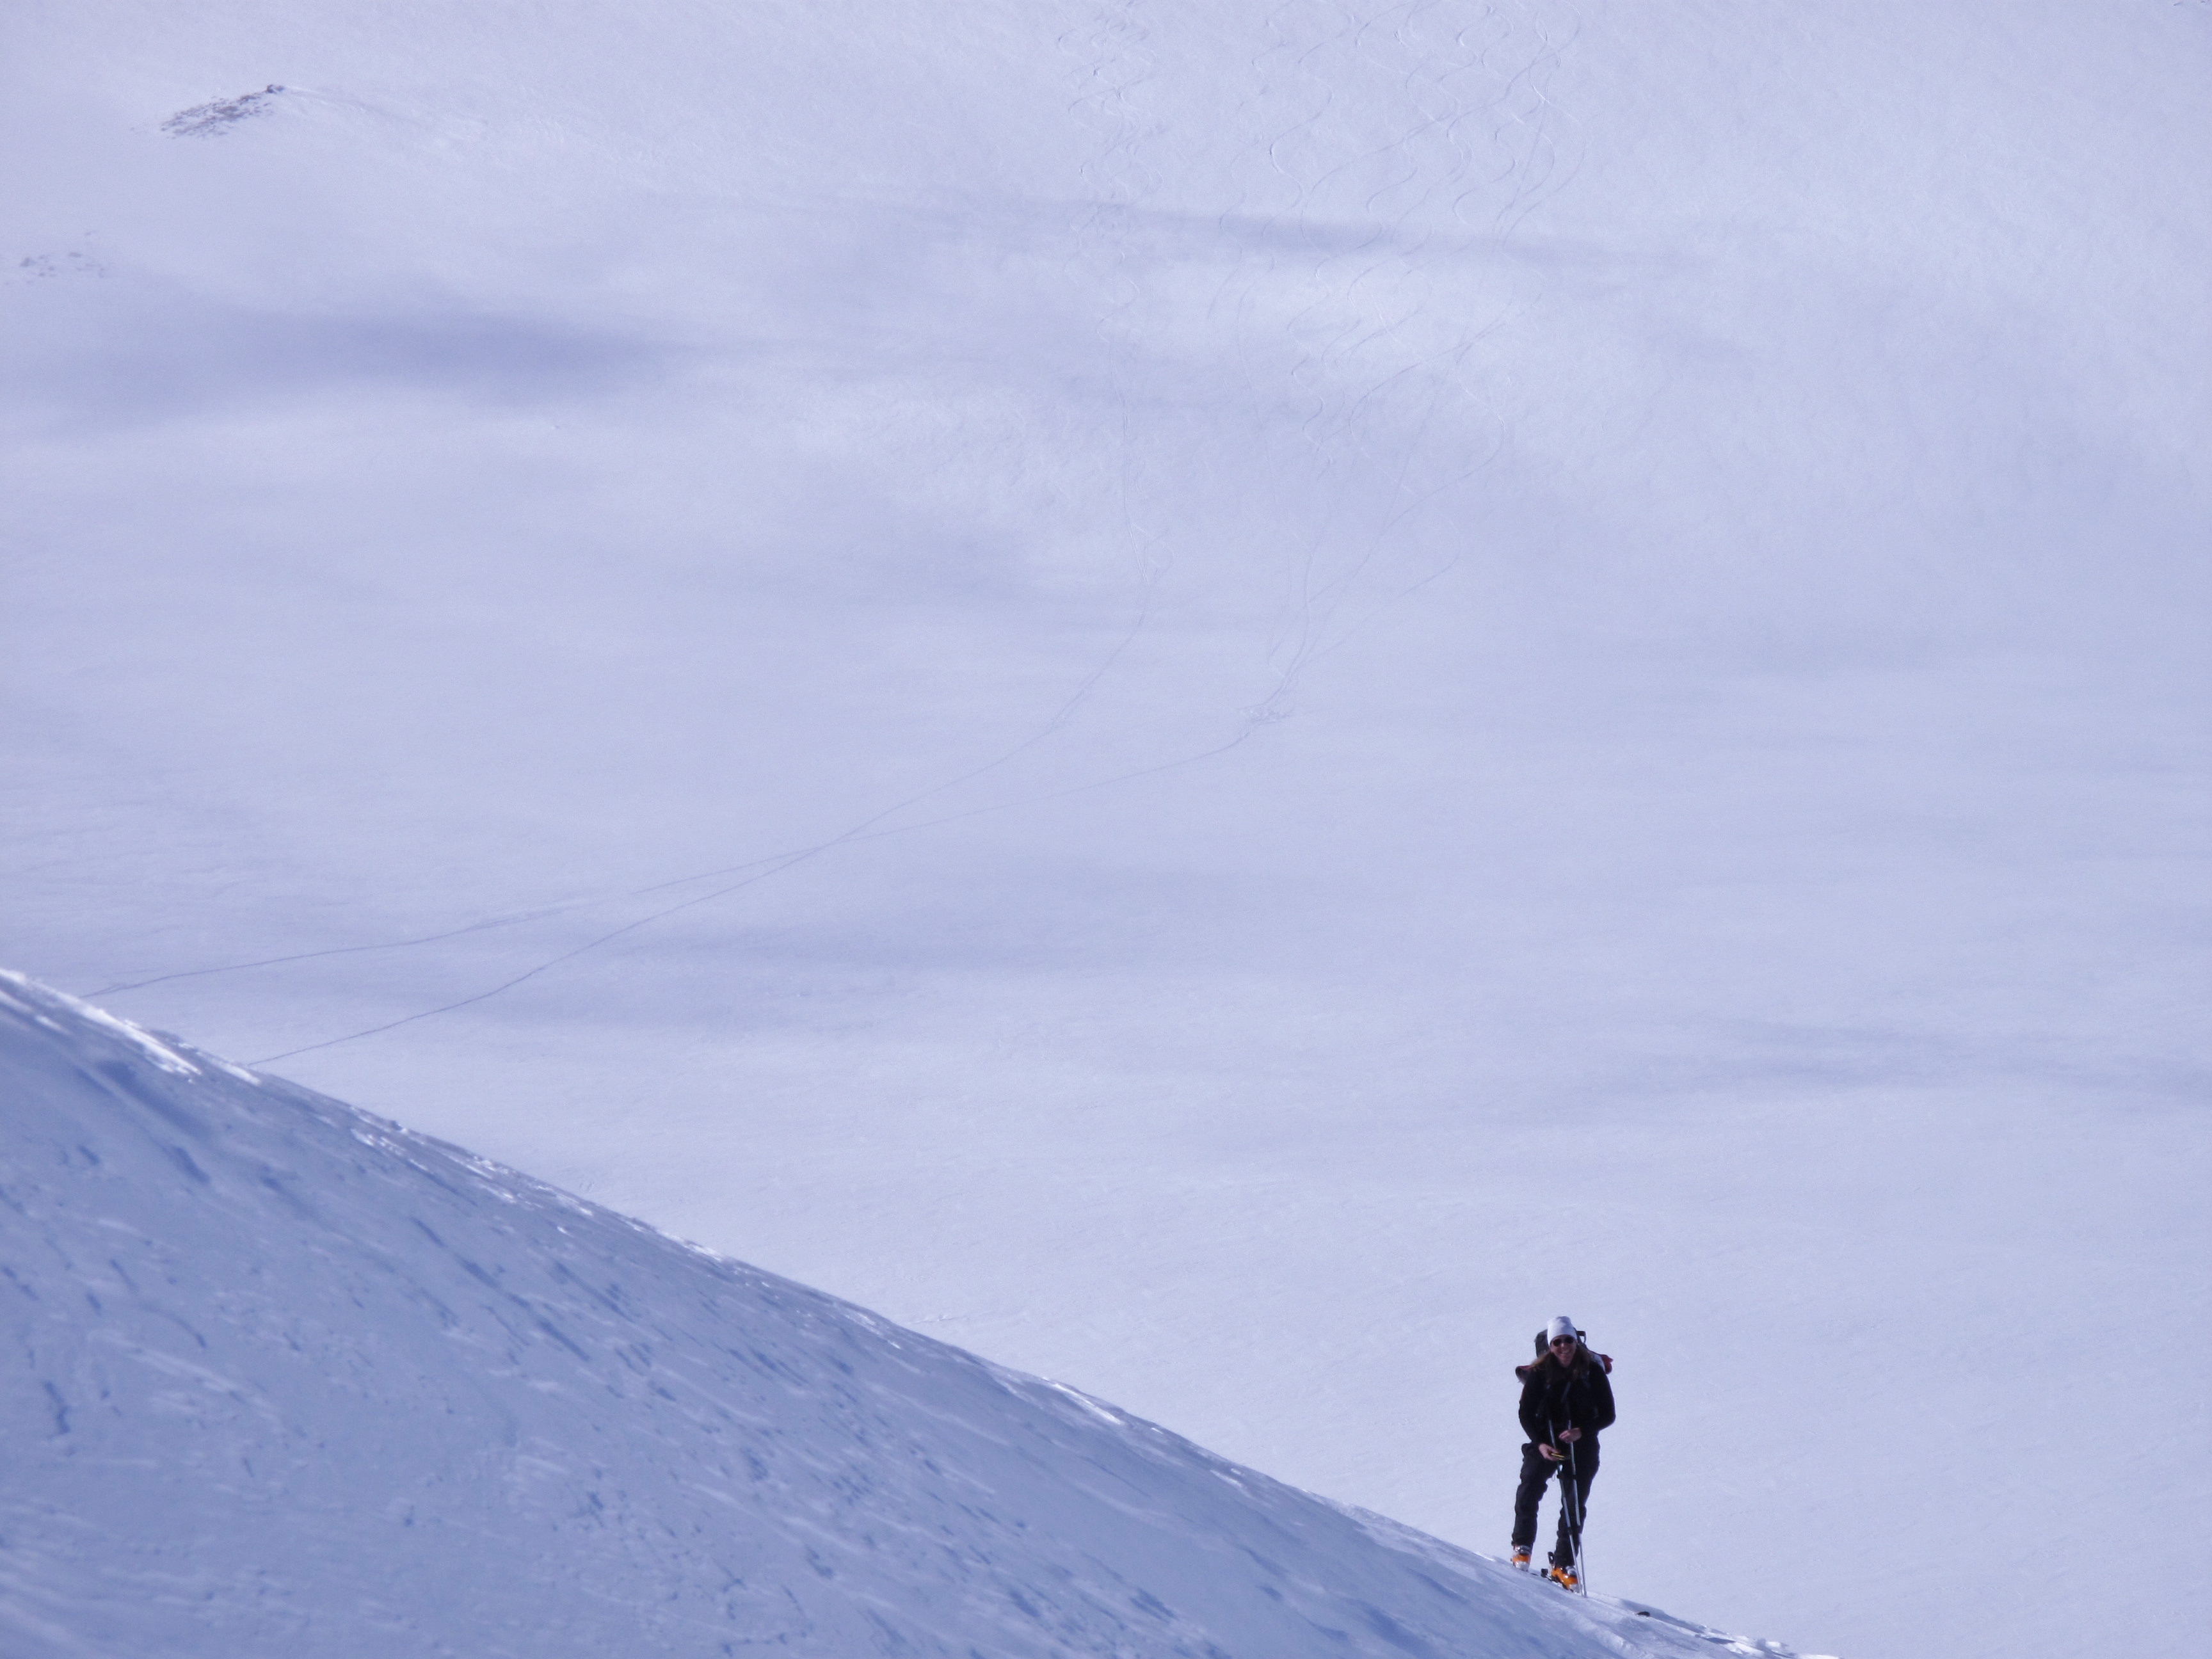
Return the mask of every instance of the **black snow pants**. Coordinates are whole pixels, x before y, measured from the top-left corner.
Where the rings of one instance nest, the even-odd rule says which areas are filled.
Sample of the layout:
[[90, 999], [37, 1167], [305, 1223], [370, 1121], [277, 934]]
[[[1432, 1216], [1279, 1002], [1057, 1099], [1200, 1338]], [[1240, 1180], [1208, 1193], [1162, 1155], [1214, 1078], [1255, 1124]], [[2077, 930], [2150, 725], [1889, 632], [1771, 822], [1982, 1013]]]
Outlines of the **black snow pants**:
[[1569, 1462], [1547, 1460], [1534, 1443], [1524, 1445], [1521, 1474], [1516, 1496], [1512, 1543], [1516, 1550], [1532, 1548], [1537, 1534], [1539, 1506], [1547, 1484], [1557, 1474], [1561, 1498], [1557, 1538], [1551, 1559], [1554, 1565], [1571, 1565], [1580, 1533], [1579, 1519], [1586, 1515], [1589, 1493], [1599, 1465], [1599, 1446], [1594, 1438], [1574, 1443], [1572, 1449], [1576, 1503], [1567, 1502], [1570, 1485]]

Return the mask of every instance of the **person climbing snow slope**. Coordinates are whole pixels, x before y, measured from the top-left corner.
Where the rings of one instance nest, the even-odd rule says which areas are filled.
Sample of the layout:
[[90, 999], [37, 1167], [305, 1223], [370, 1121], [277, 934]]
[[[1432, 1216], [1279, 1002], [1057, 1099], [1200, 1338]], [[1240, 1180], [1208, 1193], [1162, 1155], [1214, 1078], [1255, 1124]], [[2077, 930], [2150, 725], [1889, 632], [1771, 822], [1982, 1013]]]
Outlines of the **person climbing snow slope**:
[[1560, 1514], [1548, 1576], [1567, 1589], [1578, 1589], [1581, 1535], [1590, 1487], [1600, 1464], [1599, 1433], [1615, 1421], [1615, 1407], [1609, 1381], [1610, 1358], [1592, 1352], [1571, 1319], [1562, 1315], [1539, 1337], [1540, 1358], [1516, 1370], [1522, 1382], [1518, 1416], [1526, 1437], [1514, 1510], [1511, 1556], [1516, 1568], [1528, 1568], [1537, 1531], [1539, 1506], [1546, 1486], [1556, 1474], [1560, 1485]]

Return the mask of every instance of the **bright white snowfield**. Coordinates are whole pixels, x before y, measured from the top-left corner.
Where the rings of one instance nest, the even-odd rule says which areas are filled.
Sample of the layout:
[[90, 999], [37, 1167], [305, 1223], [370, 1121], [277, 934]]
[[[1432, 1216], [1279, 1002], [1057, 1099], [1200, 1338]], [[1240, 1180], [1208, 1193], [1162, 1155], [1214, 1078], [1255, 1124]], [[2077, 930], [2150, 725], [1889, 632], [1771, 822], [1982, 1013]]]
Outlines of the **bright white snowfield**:
[[[1519, 1449], [1510, 1367], [1561, 1311], [1618, 1361], [1588, 1544], [1597, 1589], [1851, 1659], [2190, 1651], [2212, 1625], [2212, 7], [2193, 0], [1103, 4], [18, 0], [0, 52], [5, 567], [0, 573], [0, 963], [1024, 1372], [1077, 1388], [1293, 1486], [1499, 1556]], [[0, 1565], [129, 1573], [131, 1557], [10, 1522]], [[592, 1432], [678, 1445], [641, 1380]], [[614, 1363], [549, 1346], [550, 1414]], [[1088, 1425], [1074, 1402], [1016, 1384], [1006, 1409]], [[11, 1422], [48, 1423], [23, 1369], [0, 1385]], [[760, 1283], [700, 1261], [696, 1283], [749, 1307]], [[1219, 1530], [1179, 1498], [1159, 1537]], [[514, 1255], [530, 1296], [586, 1307]], [[625, 1583], [702, 1584], [671, 1561]]]
[[445, 1144], [188, 1049], [11, 975], [0, 981], [0, 1075], [11, 1116], [4, 1155], [9, 1478], [0, 1504], [0, 1649], [15, 1659], [83, 1655], [588, 1656], [775, 1651], [826, 1656], [1585, 1656], [1775, 1652], [1631, 1604], [1573, 1597], [1537, 1579], [1290, 1489], [1065, 1387], [1006, 1371], [790, 1282], [714, 1257]]

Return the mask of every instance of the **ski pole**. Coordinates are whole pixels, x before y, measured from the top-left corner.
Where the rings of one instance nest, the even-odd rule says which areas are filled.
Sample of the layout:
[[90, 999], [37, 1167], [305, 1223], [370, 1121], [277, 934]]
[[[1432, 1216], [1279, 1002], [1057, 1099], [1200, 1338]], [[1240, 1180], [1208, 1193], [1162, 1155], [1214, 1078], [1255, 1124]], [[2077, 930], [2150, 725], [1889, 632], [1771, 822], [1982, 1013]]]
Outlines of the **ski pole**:
[[1566, 1448], [1564, 1462], [1557, 1466], [1561, 1480], [1561, 1510], [1570, 1547], [1570, 1563], [1577, 1580], [1577, 1589], [1580, 1590], [1583, 1564], [1581, 1542], [1582, 1508], [1573, 1439], [1562, 1442], [1560, 1427], [1554, 1422], [1547, 1423], [1551, 1445], [1555, 1449], [1563, 1443]]
[[1583, 1540], [1583, 1509], [1576, 1458], [1576, 1443], [1571, 1441], [1568, 1443], [1567, 1475], [1568, 1479], [1568, 1495], [1572, 1516], [1572, 1529], [1571, 1534], [1571, 1556], [1577, 1579], [1577, 1592], [1587, 1596], [1588, 1591]]

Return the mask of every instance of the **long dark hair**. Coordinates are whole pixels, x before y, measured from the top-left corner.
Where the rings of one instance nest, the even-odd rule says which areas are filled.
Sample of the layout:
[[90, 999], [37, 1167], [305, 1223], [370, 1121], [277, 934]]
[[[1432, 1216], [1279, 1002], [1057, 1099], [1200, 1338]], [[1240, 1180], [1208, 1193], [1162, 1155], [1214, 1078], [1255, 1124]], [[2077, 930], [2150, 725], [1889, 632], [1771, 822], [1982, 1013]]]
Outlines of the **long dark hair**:
[[1580, 1374], [1596, 1361], [1596, 1356], [1588, 1346], [1581, 1334], [1577, 1332], [1574, 1353], [1568, 1361], [1561, 1362], [1552, 1350], [1547, 1339], [1540, 1334], [1538, 1340], [1539, 1352], [1531, 1370], [1547, 1364], [1559, 1366], [1571, 1376]]

